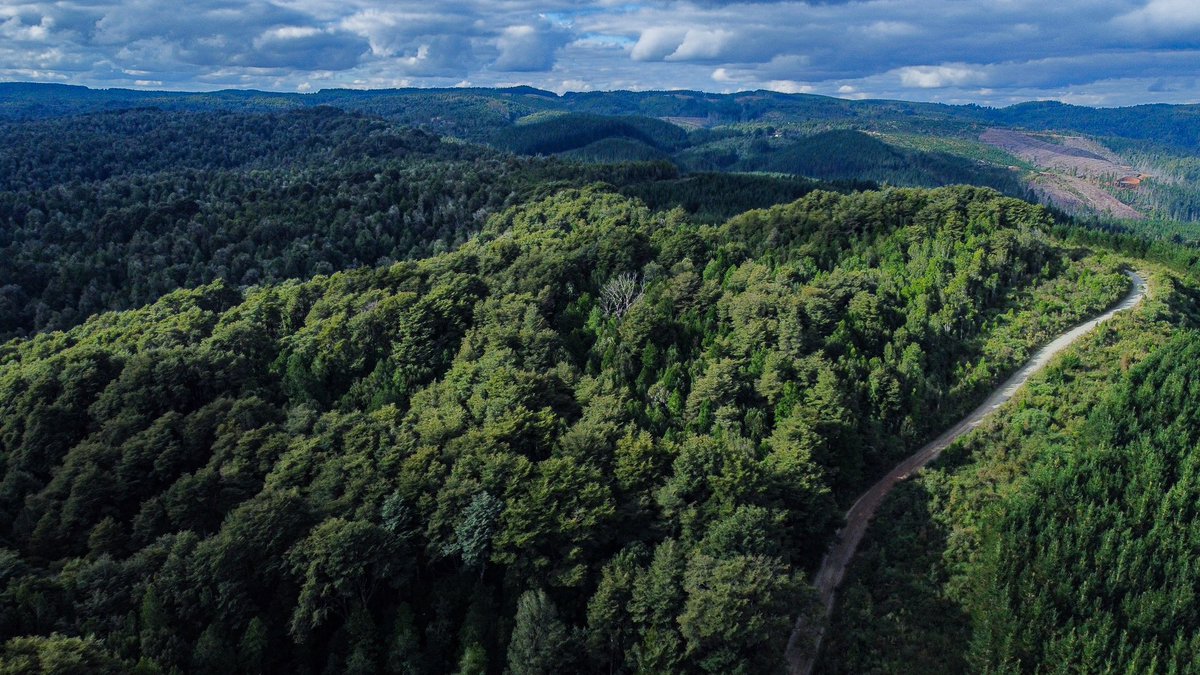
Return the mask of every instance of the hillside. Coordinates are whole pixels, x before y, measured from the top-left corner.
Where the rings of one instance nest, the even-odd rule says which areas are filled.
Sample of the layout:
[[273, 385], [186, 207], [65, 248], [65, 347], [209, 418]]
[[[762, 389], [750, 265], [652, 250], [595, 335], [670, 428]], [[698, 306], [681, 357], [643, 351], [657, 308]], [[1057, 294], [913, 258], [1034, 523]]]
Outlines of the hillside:
[[[143, 107], [174, 111], [276, 112], [326, 106], [528, 155], [562, 154], [576, 160], [603, 163], [656, 160], [671, 161], [685, 171], [777, 171], [826, 180], [867, 179], [903, 186], [937, 186], [963, 183], [993, 187], [1011, 196], [1030, 197], [1086, 220], [1093, 217], [1153, 236], [1197, 239], [1192, 223], [1200, 218], [1200, 182], [1194, 164], [1200, 148], [1200, 106], [1162, 105], [1099, 109], [1045, 102], [994, 108], [874, 100], [858, 101], [760, 91], [723, 94], [690, 91], [553, 93], [525, 87], [502, 89], [459, 88], [453, 89], [327, 90], [307, 95], [235, 90], [206, 93], [157, 92], [9, 83], [0, 85], [0, 120], [31, 120]], [[1078, 138], [1149, 178], [1139, 186], [1118, 188], [1112, 179], [1088, 180], [1022, 159], [1020, 151], [989, 152], [987, 133], [1042, 132], [1045, 138]], [[833, 146], [827, 133], [869, 133], [876, 145], [841, 135]]]
[[[1046, 103], [991, 109], [752, 92], [600, 92], [560, 95], [533, 89], [168, 93], [0, 84], [0, 668], [0, 672], [177, 673], [774, 673], [811, 660], [819, 673], [1188, 671], [1200, 644], [1192, 567], [1196, 331], [1200, 326], [1200, 251], [1194, 245], [1200, 171], [1186, 105], [1100, 111]], [[1123, 297], [1122, 312], [1067, 346], [1016, 390], [1003, 386], [1033, 354], [1083, 320], [1112, 314]], [[795, 625], [817, 646], [787, 651]]]
[[846, 190], [872, 186], [868, 182], [834, 186], [783, 176], [685, 176], [665, 161], [588, 165], [554, 159], [517, 159], [487, 147], [451, 141], [375, 118], [325, 107], [271, 113], [181, 112], [141, 109], [7, 124], [0, 148], [0, 340], [40, 330], [69, 328], [99, 311], [136, 307], [178, 288], [201, 285], [219, 278], [241, 287], [414, 258], [455, 247], [480, 230], [490, 215], [520, 202], [564, 188], [602, 182], [644, 198], [665, 211], [683, 203], [695, 217], [712, 223], [748, 209], [792, 201], [819, 187]]
[[977, 399], [1043, 340], [1111, 303], [1127, 288], [1118, 260], [1062, 244], [1048, 235], [1050, 220], [1041, 208], [975, 188], [811, 194], [796, 202], [734, 217], [718, 227], [691, 224], [683, 212], [657, 213], [604, 189], [586, 188], [505, 210], [455, 250], [404, 262], [240, 290], [223, 281], [173, 293], [142, 309], [97, 315], [75, 328], [0, 346], [0, 635], [7, 639], [0, 660], [74, 650], [99, 663], [195, 671], [477, 671], [513, 665], [523, 672], [614, 671], [762, 672], [779, 668], [790, 625], [811, 591], [806, 581], [849, 498]]
[[1198, 633], [1185, 548], [1195, 524], [1188, 507], [1194, 447], [1190, 422], [1198, 413], [1189, 363], [1197, 347], [1194, 329], [1200, 321], [1200, 290], [1194, 274], [1157, 266], [1147, 306], [1118, 318], [1053, 364], [995, 418], [949, 449], [938, 464], [901, 488], [880, 512], [846, 581], [817, 672], [957, 672], [1009, 668], [1021, 672], [1061, 668], [1098, 672], [1116, 669], [1150, 672], [1186, 671], [1193, 665]]

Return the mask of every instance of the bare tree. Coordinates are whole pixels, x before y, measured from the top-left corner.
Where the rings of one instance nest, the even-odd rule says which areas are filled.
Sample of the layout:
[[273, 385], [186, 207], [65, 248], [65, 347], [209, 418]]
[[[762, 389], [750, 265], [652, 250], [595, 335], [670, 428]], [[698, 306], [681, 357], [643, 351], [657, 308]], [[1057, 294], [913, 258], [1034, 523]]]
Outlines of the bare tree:
[[645, 279], [633, 273], [627, 272], [618, 275], [607, 282], [601, 290], [600, 297], [600, 307], [606, 316], [620, 318], [636, 303], [643, 297], [646, 284]]

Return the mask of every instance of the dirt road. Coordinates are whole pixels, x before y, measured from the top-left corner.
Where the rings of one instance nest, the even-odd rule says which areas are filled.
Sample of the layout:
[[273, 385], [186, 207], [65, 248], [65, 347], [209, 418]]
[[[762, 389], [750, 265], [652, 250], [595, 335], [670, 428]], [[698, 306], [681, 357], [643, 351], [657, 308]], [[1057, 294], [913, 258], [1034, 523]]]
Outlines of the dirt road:
[[874, 513], [895, 484], [925, 466], [958, 438], [973, 429], [1009, 399], [1035, 373], [1042, 369], [1051, 359], [1098, 325], [1118, 313], [1136, 306], [1146, 295], [1146, 282], [1136, 272], [1126, 272], [1132, 283], [1131, 290], [1121, 302], [1100, 315], [1073, 328], [1042, 348], [1025, 364], [997, 388], [983, 403], [955, 425], [899, 464], [858, 499], [846, 514], [846, 524], [837, 534], [813, 581], [820, 602], [819, 613], [823, 615], [819, 626], [813, 626], [809, 616], [802, 613], [792, 633], [787, 649], [788, 669], [794, 675], [808, 675], [812, 671], [825, 629], [824, 625], [832, 611], [836, 591]]

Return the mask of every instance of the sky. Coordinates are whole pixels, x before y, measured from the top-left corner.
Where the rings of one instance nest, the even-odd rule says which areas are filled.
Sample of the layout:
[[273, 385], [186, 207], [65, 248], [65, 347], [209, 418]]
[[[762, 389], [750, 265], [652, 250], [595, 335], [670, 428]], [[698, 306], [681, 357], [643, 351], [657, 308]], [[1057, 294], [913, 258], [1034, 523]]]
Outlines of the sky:
[[0, 1], [0, 79], [165, 90], [256, 89], [305, 92], [334, 87], [503, 86], [526, 84], [554, 91], [685, 89], [725, 92], [759, 89], [855, 98], [885, 98], [1001, 106], [1034, 98], [1103, 106], [1200, 101], [1200, 0], [839, 0], [735, 2], [720, 0], [663, 0], [582, 2], [563, 0], [81, 0], [53, 2]]

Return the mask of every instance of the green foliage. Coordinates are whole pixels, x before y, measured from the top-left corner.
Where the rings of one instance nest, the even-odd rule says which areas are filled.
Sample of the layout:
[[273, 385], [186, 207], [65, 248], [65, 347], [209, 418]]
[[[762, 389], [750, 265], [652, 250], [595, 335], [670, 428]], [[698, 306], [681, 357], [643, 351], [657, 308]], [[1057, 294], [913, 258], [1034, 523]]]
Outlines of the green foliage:
[[1194, 592], [1197, 574], [1192, 571], [1197, 524], [1194, 508], [1200, 495], [1200, 475], [1196, 463], [1200, 409], [1194, 366], [1200, 354], [1200, 335], [1183, 332], [1136, 367], [1090, 416], [1057, 466], [1040, 466], [1002, 511], [985, 511], [982, 527], [982, 555], [972, 575], [980, 584], [967, 592], [966, 601], [974, 619], [975, 633], [970, 655], [981, 668], [1076, 667], [1093, 672], [1116, 668], [1146, 672], [1180, 672], [1194, 665], [1200, 642], [1200, 618]]
[[1196, 409], [1191, 378], [1198, 339], [1189, 328], [1197, 325], [1195, 281], [1156, 269], [1151, 274], [1152, 294], [1138, 311], [1117, 316], [1056, 361], [1001, 412], [944, 454], [938, 465], [895, 494], [875, 520], [842, 591], [821, 664], [829, 672], [1067, 671], [1188, 672], [1194, 662], [1195, 604], [1190, 596], [1190, 490]]
[[552, 154], [595, 147], [598, 142], [623, 139], [651, 149], [671, 151], [685, 144], [687, 136], [683, 129], [670, 123], [647, 117], [622, 117], [587, 114], [564, 114], [544, 117], [524, 124], [518, 124], [502, 131], [492, 140], [496, 146], [521, 154]]
[[129, 672], [128, 665], [111, 656], [95, 639], [82, 639], [54, 634], [47, 637], [22, 637], [10, 639], [0, 647], [0, 673], [7, 675], [70, 675], [78, 673], [93, 673], [99, 675], [118, 675]]
[[947, 152], [910, 149], [890, 144], [878, 138], [856, 130], [832, 130], [773, 145], [765, 143], [744, 153], [734, 166], [739, 169], [787, 173], [828, 180], [867, 180], [900, 185], [931, 186], [965, 183], [990, 186], [1010, 194], [1024, 196], [1026, 192], [1018, 177], [1004, 167], [985, 164]]
[[573, 656], [567, 628], [559, 618], [557, 610], [545, 592], [539, 589], [525, 592], [518, 600], [512, 635], [508, 648], [508, 671], [514, 675], [550, 675], [566, 670]]
[[[1046, 237], [1045, 211], [981, 189], [901, 190], [845, 195], [817, 191], [787, 206], [744, 214], [718, 227], [694, 225], [683, 211], [660, 213], [602, 187], [565, 191], [491, 217], [481, 233], [454, 250], [406, 262], [239, 290], [222, 281], [173, 293], [142, 309], [98, 315], [76, 328], [0, 345], [0, 568], [0, 636], [94, 635], [116, 657], [183, 670], [260, 662], [264, 670], [436, 672], [512, 669], [680, 672], [758, 672], [779, 667], [788, 627], [811, 593], [800, 579], [815, 565], [847, 502], [883, 469], [972, 402], [1043, 339], [1125, 291], [1115, 261], [1084, 257]], [[603, 286], [624, 274], [645, 282], [644, 290], [619, 317], [599, 310]]]
[[[675, 166], [661, 161], [587, 166], [555, 160], [517, 159], [480, 147], [446, 141], [424, 132], [399, 129], [382, 120], [322, 108], [281, 113], [174, 113], [140, 110], [5, 125], [5, 143], [0, 145], [0, 204], [0, 340], [41, 330], [70, 328], [99, 311], [144, 305], [171, 291], [220, 279], [240, 288], [420, 257], [453, 248], [481, 229], [489, 216], [526, 198], [601, 180], [635, 194], [646, 194], [664, 209], [683, 204], [713, 221], [747, 209], [791, 200], [820, 186], [810, 181], [790, 182], [763, 177], [681, 179]], [[728, 196], [713, 195], [711, 188], [729, 189]]]

